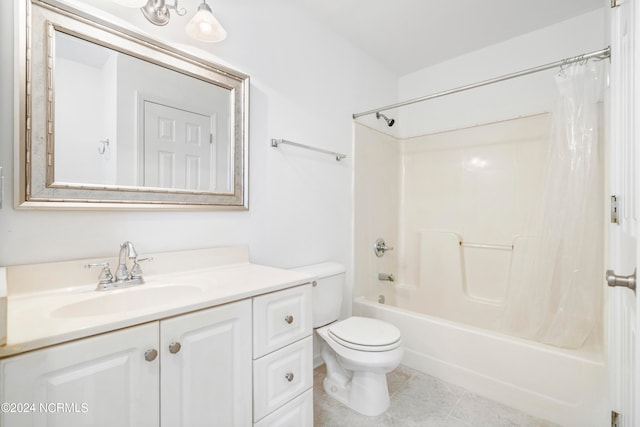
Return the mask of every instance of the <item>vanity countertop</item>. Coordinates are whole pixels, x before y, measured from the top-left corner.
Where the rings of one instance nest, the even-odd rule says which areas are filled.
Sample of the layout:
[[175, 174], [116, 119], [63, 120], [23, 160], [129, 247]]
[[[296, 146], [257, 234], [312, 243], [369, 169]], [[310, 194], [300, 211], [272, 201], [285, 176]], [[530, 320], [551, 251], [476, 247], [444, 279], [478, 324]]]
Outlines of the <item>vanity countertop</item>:
[[[96, 292], [96, 283], [77, 286], [59, 287], [60, 282], [55, 279], [57, 273], [53, 271], [51, 277], [58, 286], [47, 290], [38, 287], [30, 292], [11, 292], [11, 275], [7, 273], [9, 288], [7, 326], [7, 344], [0, 347], [0, 358], [68, 341], [220, 305], [310, 282], [314, 277], [300, 272], [258, 265], [249, 262], [247, 249], [232, 247], [233, 257], [219, 256], [225, 249], [218, 249], [194, 251], [209, 267], [197, 268], [198, 263], [188, 256], [182, 258], [189, 261], [181, 264], [180, 257], [172, 257], [178, 262], [169, 268], [164, 261], [172, 256], [161, 254], [156, 256], [162, 264], [144, 275], [145, 283], [127, 288]], [[40, 275], [35, 268], [15, 281], [30, 281]], [[48, 265], [51, 270], [57, 268], [57, 263]], [[76, 267], [87, 260], [72, 263]], [[92, 270], [91, 275], [97, 277], [97, 272]], [[192, 268], [182, 270], [185, 265]], [[26, 272], [27, 266], [20, 266]], [[26, 283], [21, 288], [28, 288]]]

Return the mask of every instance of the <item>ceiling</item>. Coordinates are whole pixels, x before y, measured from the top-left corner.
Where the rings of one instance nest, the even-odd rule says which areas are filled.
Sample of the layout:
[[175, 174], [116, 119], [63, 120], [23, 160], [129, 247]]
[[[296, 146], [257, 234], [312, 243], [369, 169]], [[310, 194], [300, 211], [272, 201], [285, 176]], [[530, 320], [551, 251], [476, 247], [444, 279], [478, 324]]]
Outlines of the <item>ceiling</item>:
[[459, 0], [453, 1], [425, 0], [295, 0], [301, 5], [341, 35], [399, 76], [404, 75], [460, 55], [554, 24], [578, 15], [604, 7], [607, 0]]

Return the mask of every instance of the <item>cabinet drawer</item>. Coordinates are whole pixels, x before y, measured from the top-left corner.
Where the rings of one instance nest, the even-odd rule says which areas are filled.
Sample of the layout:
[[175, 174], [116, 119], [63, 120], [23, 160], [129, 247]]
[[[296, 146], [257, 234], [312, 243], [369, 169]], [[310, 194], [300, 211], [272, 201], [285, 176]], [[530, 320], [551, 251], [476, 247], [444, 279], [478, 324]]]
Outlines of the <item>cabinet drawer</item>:
[[313, 427], [313, 389], [310, 389], [305, 392], [277, 410], [265, 417], [254, 425], [254, 427]]
[[257, 421], [291, 400], [298, 395], [312, 387], [313, 382], [312, 357], [312, 336], [304, 339], [254, 361], [254, 421]]
[[307, 336], [312, 334], [311, 283], [293, 288], [260, 296], [253, 299], [253, 356], [257, 358]]

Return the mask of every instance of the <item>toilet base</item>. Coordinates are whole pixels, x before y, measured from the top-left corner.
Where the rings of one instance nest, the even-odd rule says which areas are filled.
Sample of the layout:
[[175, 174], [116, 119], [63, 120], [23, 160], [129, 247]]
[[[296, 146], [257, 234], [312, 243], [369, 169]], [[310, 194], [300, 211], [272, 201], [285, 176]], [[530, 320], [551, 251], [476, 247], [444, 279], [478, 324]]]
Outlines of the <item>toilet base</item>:
[[375, 374], [363, 372], [360, 374], [354, 374], [351, 382], [343, 386], [333, 381], [328, 376], [324, 379], [323, 384], [325, 392], [329, 395], [355, 411], [367, 416], [376, 416], [382, 414], [388, 409], [390, 402], [386, 378], [385, 374]]
[[325, 347], [321, 353], [326, 365], [327, 375], [323, 382], [325, 392], [348, 407], [364, 415], [371, 416], [376, 416], [385, 412], [390, 404], [386, 373], [378, 373], [367, 371], [348, 371], [341, 367], [333, 352]]

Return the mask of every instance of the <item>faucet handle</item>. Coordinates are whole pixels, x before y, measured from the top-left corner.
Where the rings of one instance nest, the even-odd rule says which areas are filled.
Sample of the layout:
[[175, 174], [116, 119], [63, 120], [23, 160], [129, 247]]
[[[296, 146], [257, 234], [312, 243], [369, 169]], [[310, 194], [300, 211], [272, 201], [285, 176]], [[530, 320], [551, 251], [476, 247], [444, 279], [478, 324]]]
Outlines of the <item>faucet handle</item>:
[[98, 280], [100, 284], [110, 284], [113, 280], [113, 276], [110, 270], [109, 262], [104, 262], [100, 263], [90, 263], [85, 265], [85, 268], [99, 267], [103, 267], [99, 276]]
[[382, 257], [385, 253], [387, 251], [395, 249], [392, 247], [388, 247], [385, 242], [384, 239], [380, 238], [376, 240], [374, 248], [374, 252], [377, 257]]
[[140, 262], [153, 261], [153, 257], [147, 257], [145, 258], [134, 258], [132, 267], [130, 273], [132, 279], [141, 278], [142, 276], [142, 269], [141, 269], [139, 264]]

